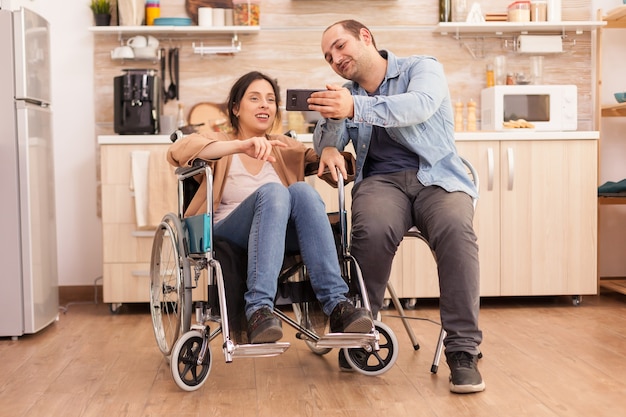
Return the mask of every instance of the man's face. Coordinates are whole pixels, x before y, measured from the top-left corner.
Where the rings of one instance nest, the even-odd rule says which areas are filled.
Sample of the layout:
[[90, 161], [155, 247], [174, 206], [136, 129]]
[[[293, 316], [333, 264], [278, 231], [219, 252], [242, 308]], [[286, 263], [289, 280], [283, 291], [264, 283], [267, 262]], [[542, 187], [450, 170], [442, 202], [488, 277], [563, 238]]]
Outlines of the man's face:
[[365, 47], [361, 39], [357, 39], [340, 25], [335, 25], [327, 30], [322, 37], [322, 50], [326, 61], [337, 74], [346, 79], [353, 80], [358, 77], [359, 69], [359, 60]]

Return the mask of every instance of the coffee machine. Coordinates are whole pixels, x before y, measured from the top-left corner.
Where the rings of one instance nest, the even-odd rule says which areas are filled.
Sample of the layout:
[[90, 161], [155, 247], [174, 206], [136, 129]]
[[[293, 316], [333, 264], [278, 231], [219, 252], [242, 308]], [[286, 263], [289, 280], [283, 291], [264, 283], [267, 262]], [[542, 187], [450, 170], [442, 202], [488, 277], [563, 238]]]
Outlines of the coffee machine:
[[124, 69], [124, 74], [114, 77], [114, 132], [122, 135], [139, 134], [158, 134], [160, 127], [159, 119], [161, 112], [161, 89], [160, 80], [154, 69]]

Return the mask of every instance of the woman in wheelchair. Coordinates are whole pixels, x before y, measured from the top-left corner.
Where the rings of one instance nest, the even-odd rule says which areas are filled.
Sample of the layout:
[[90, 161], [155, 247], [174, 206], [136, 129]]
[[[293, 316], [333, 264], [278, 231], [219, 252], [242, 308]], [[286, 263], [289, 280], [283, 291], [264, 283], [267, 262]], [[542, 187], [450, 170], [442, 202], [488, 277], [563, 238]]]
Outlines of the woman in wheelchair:
[[[312, 286], [325, 314], [330, 316], [330, 333], [369, 333], [374, 326], [369, 310], [355, 307], [345, 296], [349, 290], [341, 274], [332, 230], [321, 197], [304, 179], [305, 164], [319, 160], [314, 150], [290, 137], [268, 133], [276, 126], [280, 126], [280, 90], [275, 80], [259, 72], [250, 72], [238, 79], [232, 87], [228, 99], [228, 116], [233, 129], [231, 133], [192, 134], [176, 141], [168, 150], [168, 161], [178, 167], [191, 166], [196, 158], [211, 162], [213, 173], [213, 192], [214, 236], [225, 240], [247, 251], [248, 261], [245, 309], [250, 343], [272, 343], [282, 338], [281, 322], [273, 313], [279, 275], [286, 252], [300, 252], [309, 274]], [[195, 215], [206, 211], [206, 187], [202, 184], [187, 209], [186, 215]]]

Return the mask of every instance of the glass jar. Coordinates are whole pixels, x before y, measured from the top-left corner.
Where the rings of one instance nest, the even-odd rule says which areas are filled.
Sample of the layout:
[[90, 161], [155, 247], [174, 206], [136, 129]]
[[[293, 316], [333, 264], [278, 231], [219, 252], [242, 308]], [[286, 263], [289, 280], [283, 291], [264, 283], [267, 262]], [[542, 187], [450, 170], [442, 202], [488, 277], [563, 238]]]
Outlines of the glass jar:
[[467, 20], [468, 10], [468, 5], [467, 0], [452, 0], [452, 22], [464, 22]]
[[547, 1], [531, 1], [531, 13], [530, 20], [537, 22], [542, 22], [547, 20]]
[[530, 1], [517, 1], [512, 3], [508, 7], [508, 21], [513, 22], [530, 22]]
[[260, 0], [233, 0], [233, 21], [234, 25], [243, 26], [259, 26], [260, 22]]
[[451, 22], [451, 12], [452, 8], [451, 4], [451, 0], [439, 0], [439, 21], [442, 22]]

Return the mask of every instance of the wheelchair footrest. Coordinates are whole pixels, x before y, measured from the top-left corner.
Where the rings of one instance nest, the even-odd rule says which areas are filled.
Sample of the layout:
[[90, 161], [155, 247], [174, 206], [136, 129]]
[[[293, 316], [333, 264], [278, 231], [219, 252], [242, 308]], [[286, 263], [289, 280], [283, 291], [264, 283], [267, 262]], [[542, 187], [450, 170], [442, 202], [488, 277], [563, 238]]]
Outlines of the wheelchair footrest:
[[367, 334], [355, 333], [329, 333], [320, 337], [316, 344], [316, 347], [323, 348], [364, 348], [373, 346], [376, 341], [376, 336], [372, 333]]
[[285, 352], [290, 347], [290, 343], [286, 342], [279, 342], [275, 343], [246, 344], [236, 344], [232, 355], [234, 357], [265, 357], [276, 356]]

